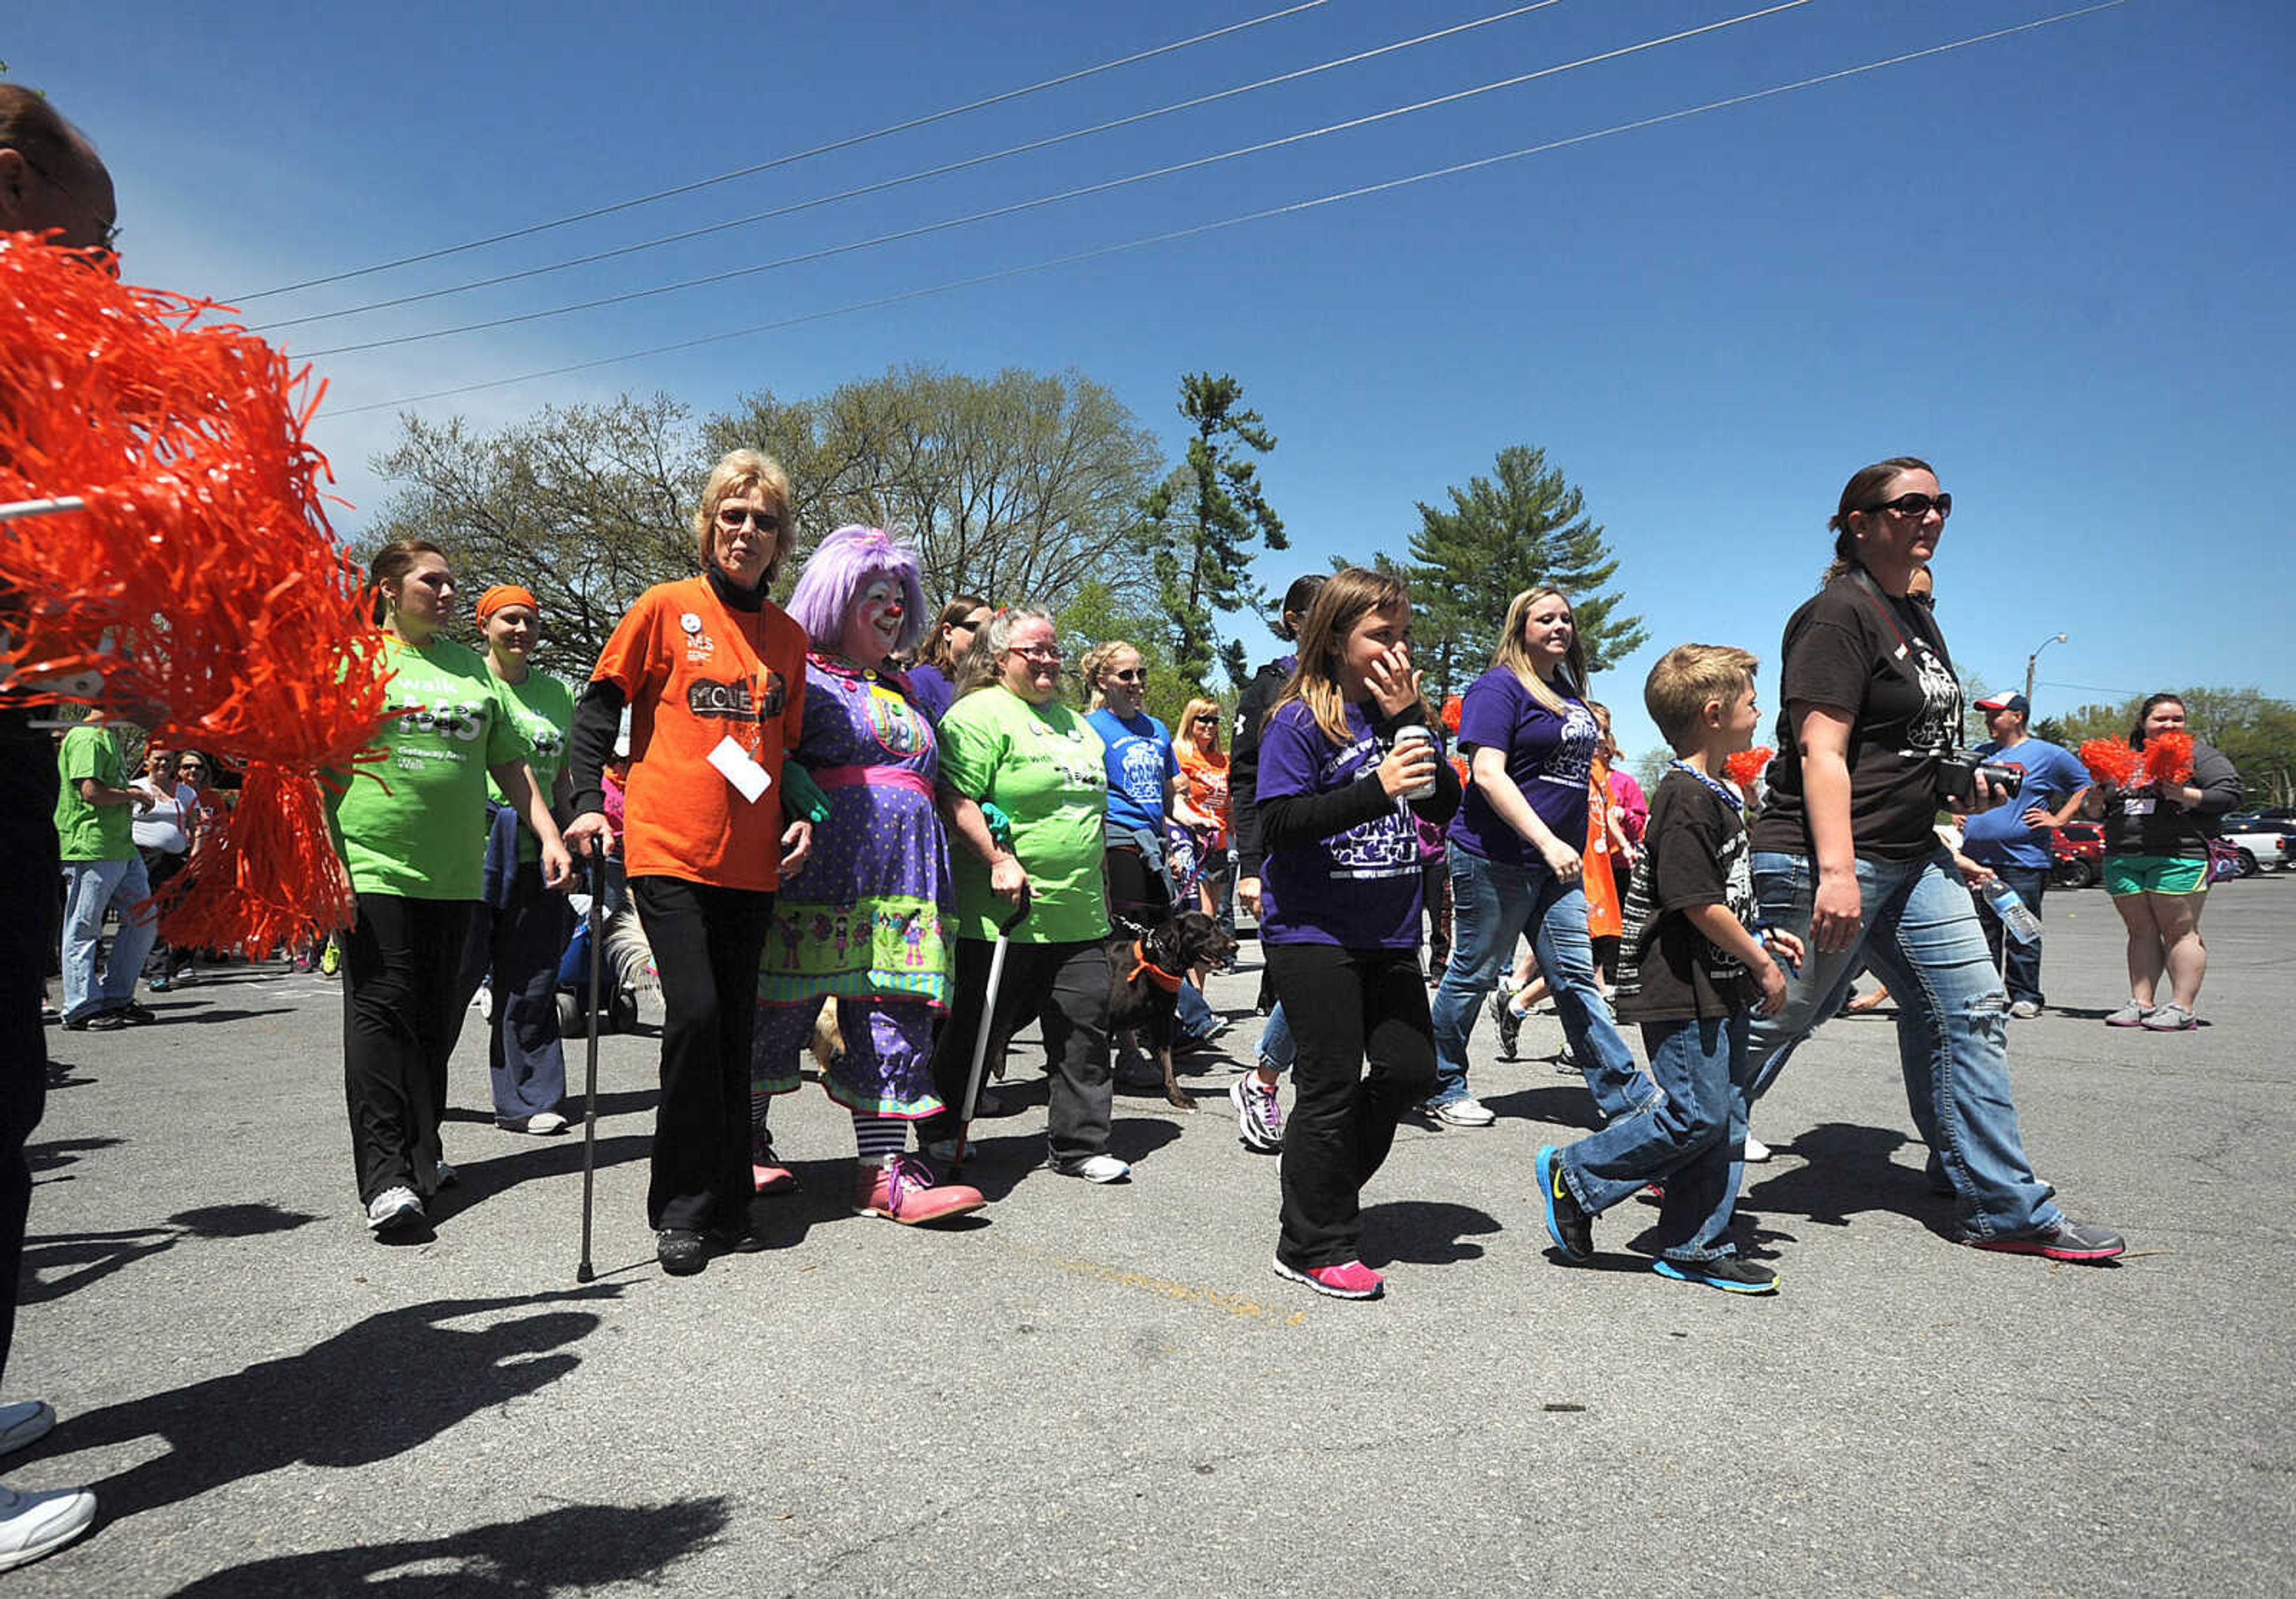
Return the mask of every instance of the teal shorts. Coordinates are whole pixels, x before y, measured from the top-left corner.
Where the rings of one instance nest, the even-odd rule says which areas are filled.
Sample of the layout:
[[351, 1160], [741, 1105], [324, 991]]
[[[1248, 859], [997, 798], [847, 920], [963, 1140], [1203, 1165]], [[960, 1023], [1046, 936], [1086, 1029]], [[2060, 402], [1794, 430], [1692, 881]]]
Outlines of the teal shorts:
[[2207, 891], [2208, 862], [2205, 857], [2169, 857], [2135, 855], [2108, 857], [2103, 863], [2103, 882], [2110, 897], [2121, 898], [2146, 892], [2167, 895], [2187, 895]]

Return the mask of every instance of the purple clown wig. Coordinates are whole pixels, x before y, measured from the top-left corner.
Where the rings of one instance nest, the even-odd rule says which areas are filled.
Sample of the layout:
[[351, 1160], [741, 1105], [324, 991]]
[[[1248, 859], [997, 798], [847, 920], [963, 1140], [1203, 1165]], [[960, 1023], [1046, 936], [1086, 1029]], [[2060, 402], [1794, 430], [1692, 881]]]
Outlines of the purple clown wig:
[[883, 529], [849, 524], [827, 535], [811, 553], [787, 603], [786, 612], [804, 628], [814, 649], [833, 652], [840, 648], [846, 622], [853, 605], [870, 583], [881, 578], [891, 581], [898, 589], [904, 613], [896, 647], [904, 652], [913, 651], [923, 636], [930, 621], [921, 584], [915, 552]]

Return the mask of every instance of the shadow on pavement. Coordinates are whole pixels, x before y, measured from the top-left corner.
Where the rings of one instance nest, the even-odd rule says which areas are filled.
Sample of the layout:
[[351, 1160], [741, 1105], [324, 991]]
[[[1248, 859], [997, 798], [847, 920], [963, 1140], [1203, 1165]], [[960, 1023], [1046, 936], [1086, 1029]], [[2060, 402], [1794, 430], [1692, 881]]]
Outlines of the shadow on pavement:
[[1806, 1165], [1755, 1179], [1756, 1168], [1747, 1168], [1739, 1206], [1742, 1231], [1750, 1212], [1784, 1211], [1828, 1226], [1845, 1226], [1858, 1214], [1879, 1211], [1906, 1216], [1948, 1240], [1958, 1235], [1951, 1222], [1951, 1200], [1931, 1193], [1925, 1176], [1894, 1164], [1890, 1156], [1913, 1141], [1902, 1130], [1828, 1122], [1814, 1127], [1778, 1150], [1798, 1156]]
[[712, 1497], [646, 1507], [608, 1504], [565, 1505], [532, 1517], [493, 1523], [436, 1538], [362, 1546], [263, 1559], [219, 1571], [176, 1591], [176, 1599], [223, 1599], [226, 1595], [363, 1595], [380, 1599], [442, 1599], [463, 1595], [531, 1599], [619, 1583], [652, 1581], [676, 1562], [717, 1541], [728, 1520], [727, 1500]]
[[[453, 1158], [458, 1182], [433, 1196], [427, 1205], [431, 1221], [442, 1222], [472, 1210], [492, 1197], [526, 1182], [580, 1173], [584, 1160], [584, 1137], [578, 1122], [568, 1134], [542, 1138], [504, 1133], [503, 1139], [517, 1139], [516, 1149], [476, 1159]], [[595, 1168], [602, 1171], [619, 1164], [649, 1158], [652, 1142], [651, 1134], [628, 1134], [611, 1137], [599, 1136], [595, 1143]]]
[[[239, 1372], [79, 1414], [34, 1448], [54, 1453], [105, 1447], [158, 1437], [169, 1446], [160, 1456], [92, 1484], [107, 1522], [188, 1499], [216, 1488], [294, 1464], [348, 1469], [377, 1463], [424, 1445], [472, 1414], [543, 1388], [579, 1364], [564, 1347], [594, 1330], [603, 1319], [592, 1309], [563, 1308], [616, 1297], [619, 1285], [599, 1284], [559, 1294], [437, 1301], [379, 1313], [296, 1356], [254, 1364]], [[466, 1332], [441, 1324], [450, 1320], [529, 1307], [549, 1307]], [[316, 1582], [236, 1591], [313, 1594], [351, 1591], [348, 1587]], [[529, 1558], [539, 1557], [544, 1546], [530, 1540], [522, 1546]]]
[[[125, 1140], [109, 1136], [82, 1138], [53, 1140], [29, 1145], [26, 1152], [27, 1162], [37, 1181], [45, 1173], [55, 1171], [77, 1163], [84, 1155], [121, 1144]], [[49, 1179], [69, 1181], [70, 1177]]]
[[1383, 1260], [1440, 1266], [1484, 1257], [1484, 1246], [1471, 1241], [1471, 1235], [1491, 1234], [1503, 1231], [1500, 1221], [1478, 1208], [1443, 1201], [1400, 1201], [1366, 1207], [1362, 1213], [1365, 1254]]
[[261, 1202], [198, 1208], [176, 1214], [163, 1226], [122, 1231], [57, 1235], [28, 1241], [23, 1256], [27, 1275], [20, 1289], [19, 1304], [35, 1304], [56, 1300], [102, 1279], [143, 1259], [167, 1250], [185, 1239], [244, 1238], [291, 1230], [318, 1218]]

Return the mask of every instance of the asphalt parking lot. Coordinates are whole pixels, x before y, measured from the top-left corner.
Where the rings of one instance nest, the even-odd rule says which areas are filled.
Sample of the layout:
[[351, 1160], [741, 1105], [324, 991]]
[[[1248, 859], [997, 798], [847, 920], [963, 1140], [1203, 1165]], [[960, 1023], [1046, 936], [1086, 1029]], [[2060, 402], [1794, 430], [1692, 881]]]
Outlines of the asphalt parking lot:
[[[475, 1017], [457, 1055], [447, 1150], [463, 1175], [430, 1242], [381, 1247], [359, 1222], [340, 1092], [339, 995], [319, 977], [242, 966], [152, 1002], [163, 1024], [109, 1035], [56, 1033], [10, 1397], [53, 1399], [63, 1424], [7, 1465], [15, 1487], [94, 1486], [103, 1517], [87, 1540], [5, 1578], [10, 1595], [1381, 1594], [2284, 1595], [2296, 1529], [2289, 1268], [2296, 1185], [2286, 1115], [2296, 873], [2218, 890], [2204, 922], [2213, 961], [2194, 1034], [2116, 1032], [2096, 1021], [2123, 997], [2119, 922], [2098, 891], [2049, 898], [2046, 1016], [2013, 1025], [2013, 1058], [2028, 1147], [2070, 1213], [2125, 1232], [2127, 1259], [2097, 1269], [1959, 1249], [1923, 1179], [1886, 1018], [1833, 1022], [1799, 1055], [1757, 1122], [1778, 1158], [1749, 1172], [1740, 1231], [1783, 1275], [1775, 1299], [1746, 1300], [1659, 1279], [1628, 1245], [1654, 1213], [1631, 1203], [1598, 1223], [1596, 1267], [1554, 1265], [1529, 1193], [1531, 1152], [1589, 1121], [1584, 1088], [1545, 1058], [1499, 1064], [1485, 1021], [1473, 1085], [1502, 1119], [1488, 1131], [1409, 1126], [1368, 1195], [1366, 1258], [1390, 1277], [1382, 1302], [1323, 1300], [1272, 1276], [1276, 1167], [1240, 1149], [1224, 1093], [1255, 1036], [1256, 950], [1211, 995], [1236, 1020], [1230, 1054], [1192, 1060], [1193, 1116], [1144, 1091], [1119, 1097], [1115, 1140], [1136, 1179], [1100, 1189], [1042, 1172], [1043, 1079], [1017, 1049], [1009, 1114], [981, 1124], [978, 1177], [994, 1202], [973, 1225], [930, 1234], [849, 1213], [849, 1124], [814, 1087], [780, 1103], [775, 1127], [805, 1190], [756, 1208], [776, 1247], [674, 1282], [657, 1271], [642, 1210], [655, 1044], [643, 1036], [602, 1042], [595, 1283], [576, 1285], [582, 1144], [495, 1129]], [[1526, 1028], [1526, 1053], [1550, 1054], [1560, 1031], [1547, 1016]]]

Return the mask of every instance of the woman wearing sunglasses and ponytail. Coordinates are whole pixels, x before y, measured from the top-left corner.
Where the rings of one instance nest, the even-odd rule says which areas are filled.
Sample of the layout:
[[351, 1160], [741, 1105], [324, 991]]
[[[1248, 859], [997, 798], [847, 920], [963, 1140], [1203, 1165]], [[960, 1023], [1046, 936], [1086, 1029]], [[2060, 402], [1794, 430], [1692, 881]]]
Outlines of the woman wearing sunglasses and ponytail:
[[1870, 967], [1897, 999], [1902, 1069], [1912, 1117], [1929, 1147], [1931, 1185], [1953, 1196], [1960, 1240], [1976, 1248], [2081, 1262], [2113, 1259], [2126, 1248], [2118, 1234], [2066, 1218], [2027, 1160], [2005, 1063], [2008, 1001], [1968, 891], [1933, 829], [1939, 809], [1981, 809], [2009, 797], [1956, 757], [1963, 727], [1962, 692], [1933, 611], [1908, 597], [1912, 578], [1934, 555], [1954, 504], [1928, 463], [1899, 456], [1862, 469], [1847, 482], [1832, 521], [1835, 560], [1824, 587], [1787, 621], [1782, 649], [1780, 752], [1767, 771], [1768, 799], [1751, 828], [1752, 871], [1761, 920], [1803, 938], [1808, 952], [1779, 1012], [1753, 1021], [1751, 1101], [1766, 1089], [1805, 1037], [1840, 1009], [1861, 965]]

